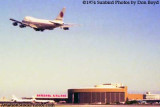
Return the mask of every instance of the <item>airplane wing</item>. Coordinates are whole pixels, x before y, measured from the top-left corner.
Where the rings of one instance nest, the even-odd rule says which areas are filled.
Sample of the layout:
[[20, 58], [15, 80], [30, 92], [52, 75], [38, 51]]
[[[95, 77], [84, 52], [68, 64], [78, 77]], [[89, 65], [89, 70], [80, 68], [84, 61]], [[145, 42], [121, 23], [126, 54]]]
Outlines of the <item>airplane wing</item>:
[[77, 26], [81, 26], [79, 24], [67, 23], [68, 24], [64, 24], [60, 27], [64, 28], [62, 27], [70, 27]]
[[69, 30], [70, 27], [77, 26], [77, 24], [64, 24], [59, 27], [65, 30]]
[[11, 21], [21, 24], [23, 24], [23, 23], [14, 19], [10, 18]]
[[16, 26], [17, 26], [19, 23], [21, 28], [22, 28], [27, 26], [33, 28], [37, 29], [37, 27], [35, 25], [31, 24], [27, 24], [17, 20], [10, 18], [11, 21], [13, 21], [13, 25]]
[[70, 27], [74, 26], [74, 24], [64, 24], [60, 27]]
[[29, 27], [37, 29], [38, 27], [32, 24], [28, 25]]
[[57, 25], [58, 26], [64, 25], [63, 24], [63, 22], [59, 21], [48, 21], [50, 22]]

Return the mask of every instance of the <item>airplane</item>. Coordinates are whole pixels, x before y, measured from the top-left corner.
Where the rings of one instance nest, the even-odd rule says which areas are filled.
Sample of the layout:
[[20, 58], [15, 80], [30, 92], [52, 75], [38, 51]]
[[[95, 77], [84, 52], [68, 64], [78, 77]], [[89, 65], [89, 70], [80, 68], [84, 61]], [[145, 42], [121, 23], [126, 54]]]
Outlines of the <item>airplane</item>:
[[32, 98], [33, 102], [38, 103], [50, 103], [54, 104], [57, 103], [53, 100], [37, 100], [34, 95]]
[[36, 103], [50, 103], [55, 104], [55, 101], [53, 100], [39, 100], [33, 99], [33, 102]]
[[12, 96], [12, 100], [11, 101], [15, 102], [19, 102], [23, 103], [21, 102], [26, 103], [33, 103], [33, 100], [31, 99], [25, 99], [27, 100], [23, 99], [19, 99], [13, 95]]
[[60, 12], [58, 16], [57, 15], [56, 19], [52, 20], [39, 19], [28, 16], [25, 17], [22, 21], [18, 21], [12, 18], [9, 19], [12, 21], [13, 21], [13, 26], [17, 26], [19, 24], [20, 29], [21, 28], [30, 27], [34, 29], [36, 31], [52, 30], [55, 28], [60, 28], [64, 30], [70, 30], [68, 29], [74, 25], [72, 24], [65, 24], [63, 21], [63, 19], [66, 8], [63, 8]]
[[55, 101], [53, 100], [38, 100], [34, 98], [36, 97], [32, 97], [32, 99], [19, 99], [13, 95], [12, 96], [12, 101], [15, 102], [19, 102], [23, 103], [21, 102], [26, 103], [50, 103], [55, 104]]

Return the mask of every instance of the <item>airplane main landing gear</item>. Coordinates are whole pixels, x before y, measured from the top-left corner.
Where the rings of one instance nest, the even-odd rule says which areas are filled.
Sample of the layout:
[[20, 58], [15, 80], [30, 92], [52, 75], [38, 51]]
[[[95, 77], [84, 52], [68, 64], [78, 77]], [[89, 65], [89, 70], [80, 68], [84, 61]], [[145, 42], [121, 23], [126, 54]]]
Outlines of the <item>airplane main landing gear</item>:
[[43, 32], [44, 30], [45, 29], [40, 29], [34, 28], [35, 31], [39, 31]]

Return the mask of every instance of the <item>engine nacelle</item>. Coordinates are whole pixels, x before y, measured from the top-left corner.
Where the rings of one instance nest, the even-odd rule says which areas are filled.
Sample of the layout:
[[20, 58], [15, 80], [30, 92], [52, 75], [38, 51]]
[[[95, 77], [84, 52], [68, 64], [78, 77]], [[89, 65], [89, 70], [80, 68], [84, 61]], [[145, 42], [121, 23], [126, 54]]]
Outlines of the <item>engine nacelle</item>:
[[20, 27], [21, 28], [27, 27], [26, 26], [22, 24], [18, 26]]
[[69, 30], [69, 27], [63, 27], [63, 30]]
[[14, 21], [13, 26], [17, 26], [18, 24], [19, 23], [15, 22]]

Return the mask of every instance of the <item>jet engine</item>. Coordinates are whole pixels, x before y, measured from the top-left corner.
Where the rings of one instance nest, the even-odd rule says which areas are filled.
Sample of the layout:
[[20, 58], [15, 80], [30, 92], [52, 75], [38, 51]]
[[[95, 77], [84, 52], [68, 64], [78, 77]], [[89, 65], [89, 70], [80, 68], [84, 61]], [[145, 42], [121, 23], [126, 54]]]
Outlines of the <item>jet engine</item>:
[[14, 21], [13, 26], [17, 26], [19, 24], [15, 22]]
[[27, 27], [26, 26], [22, 24], [18, 26], [20, 27], [21, 28]]
[[63, 27], [63, 30], [69, 30], [69, 27]]

